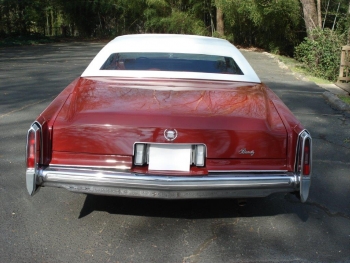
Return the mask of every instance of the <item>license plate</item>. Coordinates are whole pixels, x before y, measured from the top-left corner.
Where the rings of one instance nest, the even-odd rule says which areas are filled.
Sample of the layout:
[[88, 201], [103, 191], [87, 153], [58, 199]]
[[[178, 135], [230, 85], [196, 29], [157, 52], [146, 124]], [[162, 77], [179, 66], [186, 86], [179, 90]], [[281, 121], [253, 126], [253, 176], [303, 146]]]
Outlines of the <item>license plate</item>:
[[159, 145], [150, 145], [149, 154], [149, 170], [157, 170], [178, 171], [190, 171], [191, 151], [191, 145], [179, 145], [161, 144]]

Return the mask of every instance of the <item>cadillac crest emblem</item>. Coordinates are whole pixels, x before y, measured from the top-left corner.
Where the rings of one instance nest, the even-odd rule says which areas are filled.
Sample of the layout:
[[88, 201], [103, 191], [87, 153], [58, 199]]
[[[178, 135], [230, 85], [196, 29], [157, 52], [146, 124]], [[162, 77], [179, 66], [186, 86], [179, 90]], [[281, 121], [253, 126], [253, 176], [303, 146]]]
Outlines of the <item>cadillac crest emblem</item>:
[[178, 133], [176, 129], [166, 129], [164, 132], [164, 136], [167, 141], [174, 141], [177, 137]]

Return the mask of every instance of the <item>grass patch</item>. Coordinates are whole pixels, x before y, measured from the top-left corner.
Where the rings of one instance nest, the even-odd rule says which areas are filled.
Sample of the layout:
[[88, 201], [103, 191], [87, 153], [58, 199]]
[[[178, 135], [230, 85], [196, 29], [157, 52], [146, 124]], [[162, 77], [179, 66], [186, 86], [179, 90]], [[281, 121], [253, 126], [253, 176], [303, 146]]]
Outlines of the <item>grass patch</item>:
[[342, 95], [338, 95], [339, 98], [344, 102], [350, 105], [350, 96]]
[[313, 76], [306, 76], [308, 80], [316, 83], [317, 84], [332, 84], [333, 82], [328, 81], [328, 80]]
[[298, 73], [302, 75], [307, 79], [310, 81], [314, 82], [317, 84], [329, 84], [333, 83], [329, 81], [328, 80], [313, 76], [313, 74], [299, 62], [293, 58], [277, 55], [277, 58], [287, 66], [292, 71], [296, 73]]
[[9, 36], [4, 38], [0, 38], [0, 47], [16, 46], [29, 45], [42, 44], [51, 43], [57, 41], [53, 38], [44, 36], [36, 34], [31, 35]]
[[48, 37], [50, 36], [43, 36], [38, 34], [34, 34], [32, 35], [16, 36], [0, 37], [0, 47], [22, 46], [25, 45], [33, 45], [53, 43], [58, 43], [81, 42], [97, 42], [108, 43], [113, 38], [92, 38], [75, 36], [73, 37], [54, 36]]

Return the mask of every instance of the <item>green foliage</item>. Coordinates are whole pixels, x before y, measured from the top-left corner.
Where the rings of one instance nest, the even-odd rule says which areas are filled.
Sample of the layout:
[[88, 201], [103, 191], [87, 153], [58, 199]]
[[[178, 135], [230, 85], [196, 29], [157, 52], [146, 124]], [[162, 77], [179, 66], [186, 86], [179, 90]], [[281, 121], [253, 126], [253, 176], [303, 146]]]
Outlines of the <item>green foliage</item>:
[[275, 53], [292, 54], [294, 45], [301, 41], [299, 32], [303, 21], [300, 15], [300, 3], [296, 0], [237, 0], [233, 1], [225, 0], [219, 0], [219, 5], [223, 7], [225, 18], [225, 25], [226, 29], [234, 38], [235, 44], [247, 46], [256, 46], [266, 49]]
[[[81, 0], [77, 1], [59, 0], [0, 0], [0, 45], [15, 45], [23, 43], [29, 44], [50, 41], [50, 38], [38, 37], [43, 35], [50, 36], [68, 35], [88, 37], [113, 37], [124, 34], [137, 33], [167, 33], [207, 35], [224, 38], [238, 45], [260, 47], [274, 53], [292, 55], [296, 46], [295, 54], [296, 58], [315, 74], [333, 80], [338, 76], [340, 48], [346, 41], [350, 42], [350, 16], [348, 12], [349, 2], [343, 0], [338, 11], [338, 1], [326, 1], [322, 1], [323, 9], [328, 2], [329, 6], [325, 22], [325, 31], [317, 30], [313, 32], [314, 40], [306, 39], [302, 42], [305, 32], [305, 28], [300, 0]], [[224, 36], [216, 32], [217, 7], [223, 12], [224, 26]], [[334, 31], [327, 29], [334, 27]]]
[[[350, 105], [350, 97], [348, 96], [342, 95], [338, 95], [339, 98], [344, 102]], [[350, 141], [349, 139], [347, 139], [347, 143], [349, 143]]]
[[341, 48], [344, 45], [345, 41], [344, 35], [338, 33], [329, 29], [322, 30], [318, 29], [312, 31], [313, 39], [306, 38], [302, 43], [295, 48], [295, 58], [299, 61], [313, 73], [317, 76], [333, 81], [338, 77], [339, 71]]
[[160, 33], [186, 34], [207, 35], [207, 30], [206, 30], [204, 22], [196, 17], [195, 13], [198, 6], [193, 1], [189, 1], [194, 5], [191, 5], [185, 1], [177, 1], [155, 0], [146, 0], [147, 7], [144, 12], [146, 18], [145, 27], [145, 31], [155, 33], [155, 32]]
[[[301, 21], [299, 0], [81, 0], [77, 1], [57, 0], [0, 0], [0, 35], [40, 33], [47, 35], [60, 35], [67, 31], [69, 35], [92, 37], [114, 36], [123, 34], [148, 32], [161, 33], [176, 33], [208, 35], [223, 37], [240, 45], [253, 45], [271, 50], [277, 53], [285, 53], [292, 49], [293, 45], [299, 41], [298, 33]], [[224, 36], [216, 34], [216, 7], [220, 7], [224, 14], [225, 31]]]

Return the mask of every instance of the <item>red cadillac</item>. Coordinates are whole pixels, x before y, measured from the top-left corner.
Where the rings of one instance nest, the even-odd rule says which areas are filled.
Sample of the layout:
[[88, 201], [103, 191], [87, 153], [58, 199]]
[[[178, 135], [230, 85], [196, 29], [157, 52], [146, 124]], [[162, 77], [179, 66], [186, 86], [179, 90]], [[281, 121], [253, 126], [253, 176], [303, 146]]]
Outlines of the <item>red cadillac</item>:
[[92, 61], [83, 74], [62, 91], [31, 125], [27, 135], [26, 158], [26, 184], [29, 194], [33, 195], [40, 186], [65, 188], [70, 191], [104, 195], [167, 199], [264, 197], [276, 192], [296, 192], [304, 203], [308, 199], [312, 168], [312, 142], [310, 134], [276, 95], [262, 83], [250, 65], [238, 50], [226, 40], [201, 36], [144, 34], [117, 37], [105, 46]]

